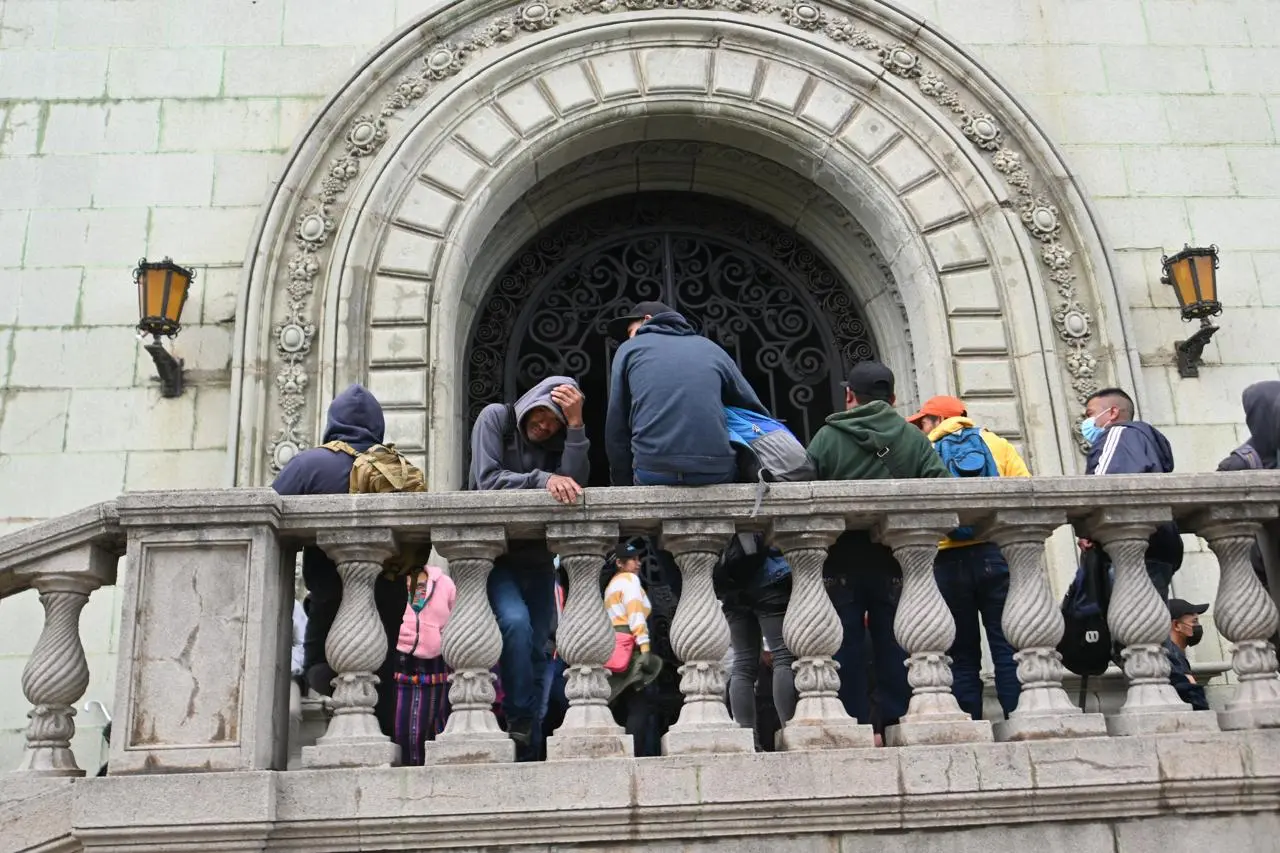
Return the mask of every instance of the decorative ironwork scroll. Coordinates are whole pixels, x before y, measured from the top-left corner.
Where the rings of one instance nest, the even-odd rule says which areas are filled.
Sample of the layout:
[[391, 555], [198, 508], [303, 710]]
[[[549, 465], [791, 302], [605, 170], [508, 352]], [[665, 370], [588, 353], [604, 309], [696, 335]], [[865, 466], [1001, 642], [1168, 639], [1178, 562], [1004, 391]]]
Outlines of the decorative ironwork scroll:
[[589, 397], [605, 400], [612, 346], [605, 333], [605, 324], [641, 300], [661, 300], [682, 313], [702, 333], [721, 345], [734, 357], [767, 406], [804, 439], [812, 435], [829, 413], [843, 404], [841, 382], [854, 362], [875, 358], [876, 346], [847, 286], [815, 249], [788, 229], [751, 210], [722, 199], [687, 193], [648, 193], [615, 198], [583, 208], [531, 241], [500, 274], [478, 317], [472, 334], [468, 367], [469, 416], [473, 419], [486, 404], [510, 400], [546, 376], [561, 373], [578, 377]]

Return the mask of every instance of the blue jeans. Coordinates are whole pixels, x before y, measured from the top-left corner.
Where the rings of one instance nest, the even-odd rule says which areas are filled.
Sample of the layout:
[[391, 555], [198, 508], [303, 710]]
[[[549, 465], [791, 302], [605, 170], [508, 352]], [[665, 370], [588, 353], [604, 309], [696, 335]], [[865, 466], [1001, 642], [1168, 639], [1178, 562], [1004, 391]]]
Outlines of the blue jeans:
[[962, 710], [978, 721], [983, 717], [983, 686], [979, 675], [981, 664], [981, 639], [979, 631], [979, 615], [985, 629], [995, 668], [996, 693], [1006, 716], [1016, 709], [1020, 690], [1013, 648], [1004, 635], [1001, 620], [1009, 586], [1009, 568], [998, 547], [991, 543], [981, 543], [939, 551], [935, 564], [935, 576], [940, 590], [955, 620], [957, 637], [948, 654], [952, 657], [953, 692]]
[[700, 486], [733, 483], [736, 479], [735, 471], [722, 474], [671, 472], [656, 472], [637, 469], [633, 469], [634, 484], [641, 486]]
[[[871, 542], [863, 533], [843, 535], [832, 548], [824, 572], [827, 588], [843, 627], [843, 642], [833, 659], [839, 664], [840, 686], [838, 695], [847, 712], [863, 724], [873, 724], [879, 732], [886, 726], [896, 724], [907, 710], [911, 689], [907, 679], [906, 654], [894, 636], [893, 623], [902, 589], [901, 570], [888, 548]], [[871, 641], [871, 667], [875, 674], [876, 714], [872, 714], [866, 642]]]
[[488, 581], [488, 597], [504, 640], [499, 665], [505, 695], [504, 710], [509, 726], [532, 726], [536, 730], [548, 673], [546, 649], [555, 615], [554, 572], [551, 555], [535, 553], [526, 554], [506, 554], [497, 559]]

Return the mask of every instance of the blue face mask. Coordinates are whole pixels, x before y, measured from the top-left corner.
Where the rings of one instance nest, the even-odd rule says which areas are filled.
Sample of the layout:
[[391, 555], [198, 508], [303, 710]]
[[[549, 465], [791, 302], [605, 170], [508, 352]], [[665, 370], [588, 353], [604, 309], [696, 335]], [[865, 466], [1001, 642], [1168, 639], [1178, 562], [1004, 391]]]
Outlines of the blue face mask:
[[1080, 429], [1083, 436], [1086, 441], [1092, 447], [1105, 433], [1105, 429], [1096, 425], [1095, 418], [1085, 418], [1080, 425]]

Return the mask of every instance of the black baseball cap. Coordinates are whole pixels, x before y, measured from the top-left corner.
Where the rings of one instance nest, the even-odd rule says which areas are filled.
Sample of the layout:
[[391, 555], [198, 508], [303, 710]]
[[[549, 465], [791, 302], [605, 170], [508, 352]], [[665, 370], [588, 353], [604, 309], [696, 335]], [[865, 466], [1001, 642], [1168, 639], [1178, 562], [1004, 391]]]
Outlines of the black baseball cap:
[[641, 555], [640, 549], [635, 543], [628, 541], [618, 545], [615, 550], [614, 555], [617, 562], [633, 559], [639, 559]]
[[895, 396], [895, 378], [893, 372], [884, 364], [873, 361], [861, 361], [852, 368], [844, 385], [851, 390], [856, 398], [861, 402], [876, 400], [888, 402]]
[[1190, 614], [1200, 615], [1204, 614], [1209, 608], [1208, 604], [1196, 605], [1179, 598], [1174, 598], [1167, 601], [1167, 606], [1172, 620], [1176, 620]]
[[672, 312], [672, 308], [663, 303], [656, 301], [639, 302], [628, 314], [609, 321], [607, 327], [608, 335], [619, 342], [624, 342], [627, 338], [628, 326], [633, 322], [648, 316]]

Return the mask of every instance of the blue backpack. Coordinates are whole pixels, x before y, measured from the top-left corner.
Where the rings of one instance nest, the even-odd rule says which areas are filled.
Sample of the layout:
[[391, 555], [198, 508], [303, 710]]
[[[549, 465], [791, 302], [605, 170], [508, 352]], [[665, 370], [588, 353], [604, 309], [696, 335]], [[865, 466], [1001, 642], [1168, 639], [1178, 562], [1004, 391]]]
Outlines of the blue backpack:
[[738, 479], [742, 482], [757, 482], [758, 488], [752, 516], [758, 515], [769, 481], [802, 481], [815, 479], [816, 472], [803, 445], [781, 422], [771, 416], [736, 407], [725, 407], [724, 411], [730, 444], [734, 447], [738, 458]]
[[996, 462], [982, 435], [981, 429], [974, 427], [966, 427], [941, 438], [933, 444], [948, 471], [955, 477], [999, 477], [999, 470]]
[[724, 407], [730, 443], [739, 451], [740, 459], [745, 456], [744, 464], [740, 465], [740, 475], [743, 480], [764, 482], [813, 480], [816, 474], [803, 445], [782, 423], [773, 417], [737, 407]]
[[[993, 455], [982, 436], [981, 428], [965, 427], [934, 442], [934, 446], [947, 470], [955, 477], [999, 477], [999, 470]], [[975, 535], [973, 528], [964, 525], [949, 533], [949, 539], [960, 541], [973, 539]]]

